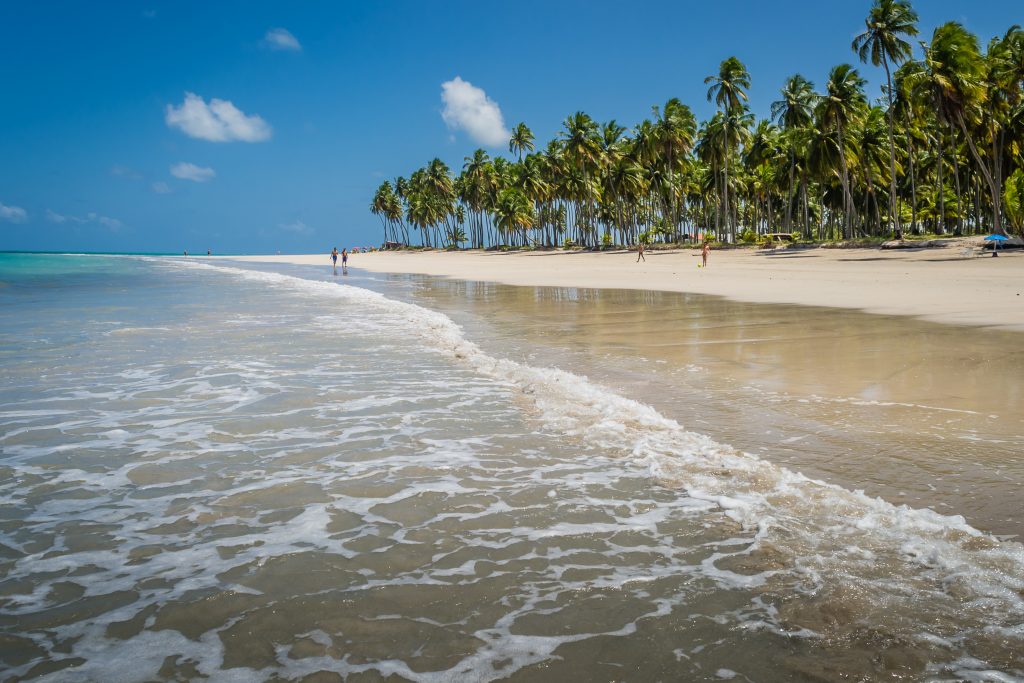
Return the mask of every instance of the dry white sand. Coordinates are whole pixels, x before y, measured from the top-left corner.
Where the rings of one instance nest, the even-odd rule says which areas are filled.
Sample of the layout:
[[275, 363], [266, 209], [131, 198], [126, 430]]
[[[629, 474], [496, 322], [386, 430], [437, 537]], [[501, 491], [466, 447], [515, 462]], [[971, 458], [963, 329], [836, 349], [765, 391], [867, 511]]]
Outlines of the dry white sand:
[[[979, 238], [955, 241], [945, 248], [914, 250], [845, 249], [771, 250], [740, 249], [712, 251], [707, 268], [699, 268], [699, 250], [648, 251], [645, 262], [636, 263], [636, 252], [380, 252], [351, 255], [349, 266], [376, 272], [408, 273], [527, 286], [638, 289], [700, 293], [744, 301], [852, 308], [880, 314], [912, 316], [943, 323], [997, 327], [1024, 331], [1024, 253], [1007, 252], [998, 258], [978, 255]], [[330, 266], [328, 253], [314, 255], [242, 256], [221, 258]], [[974, 246], [974, 255], [966, 256], [963, 249]]]

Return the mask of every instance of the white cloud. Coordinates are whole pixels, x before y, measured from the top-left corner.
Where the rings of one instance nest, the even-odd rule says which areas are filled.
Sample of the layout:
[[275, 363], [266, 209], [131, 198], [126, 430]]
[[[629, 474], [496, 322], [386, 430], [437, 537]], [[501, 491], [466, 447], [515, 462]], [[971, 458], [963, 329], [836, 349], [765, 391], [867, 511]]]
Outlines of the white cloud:
[[170, 167], [170, 173], [175, 177], [200, 183], [208, 181], [216, 177], [216, 173], [213, 168], [205, 167], [201, 167], [188, 162], [180, 162]]
[[158, 181], [151, 184], [152, 191], [158, 194], [167, 194], [172, 192], [171, 188], [166, 182], [162, 181]]
[[123, 224], [117, 219], [104, 216], [99, 216], [91, 212], [88, 216], [90, 222], [95, 222], [108, 228], [115, 231], [121, 228]]
[[138, 180], [142, 179], [142, 174], [132, 168], [118, 164], [116, 164], [110, 168], [111, 175], [118, 177], [124, 177], [133, 180]]
[[442, 83], [442, 92], [441, 96], [445, 106], [442, 112], [442, 118], [451, 129], [465, 131], [475, 142], [494, 147], [507, 145], [511, 134], [505, 127], [501, 111], [497, 103], [487, 97], [485, 91], [456, 76], [453, 80]]
[[229, 101], [212, 98], [208, 105], [200, 96], [186, 91], [184, 102], [180, 106], [166, 105], [165, 123], [170, 127], [179, 129], [190, 137], [217, 142], [241, 141], [250, 142], [257, 142], [269, 139], [272, 133], [272, 127], [258, 115], [247, 116]]
[[72, 222], [80, 224], [96, 224], [104, 226], [113, 231], [118, 231], [124, 224], [118, 219], [100, 215], [94, 212], [89, 212], [85, 216], [63, 215], [47, 209], [46, 214], [46, 219], [52, 223], [61, 224], [68, 222]]
[[272, 49], [277, 50], [302, 51], [302, 46], [292, 33], [283, 28], [275, 28], [267, 31], [264, 40], [265, 44]]
[[16, 223], [21, 223], [27, 221], [28, 215], [25, 209], [17, 206], [10, 206], [0, 203], [0, 220]]
[[292, 232], [298, 234], [312, 234], [314, 230], [301, 221], [295, 221], [290, 223], [279, 224], [279, 228], [285, 231]]

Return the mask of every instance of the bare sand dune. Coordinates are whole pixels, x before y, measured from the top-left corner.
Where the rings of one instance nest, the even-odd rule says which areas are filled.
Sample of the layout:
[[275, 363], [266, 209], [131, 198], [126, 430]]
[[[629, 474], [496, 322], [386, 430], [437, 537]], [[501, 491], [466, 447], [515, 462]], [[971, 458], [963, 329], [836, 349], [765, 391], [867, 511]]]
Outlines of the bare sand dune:
[[[707, 268], [699, 268], [700, 254], [698, 250], [648, 251], [645, 262], [636, 263], [636, 252], [383, 252], [352, 255], [349, 266], [376, 272], [410, 273], [529, 286], [639, 289], [700, 293], [751, 302], [783, 303], [859, 309], [874, 313], [911, 316], [942, 323], [997, 327], [1024, 332], [1024, 253], [1007, 252], [996, 258], [979, 255], [980, 239], [954, 241], [946, 248], [913, 250], [845, 249], [769, 250], [736, 249], [712, 251]], [[242, 256], [225, 258], [331, 266], [327, 253], [314, 255]]]

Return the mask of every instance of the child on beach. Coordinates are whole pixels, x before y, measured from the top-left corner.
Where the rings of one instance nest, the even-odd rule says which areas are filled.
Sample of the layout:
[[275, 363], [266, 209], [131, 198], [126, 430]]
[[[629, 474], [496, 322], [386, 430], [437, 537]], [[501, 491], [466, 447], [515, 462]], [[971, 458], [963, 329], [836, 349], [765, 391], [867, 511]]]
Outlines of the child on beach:
[[706, 268], [707, 264], [708, 256], [710, 251], [710, 247], [709, 243], [706, 239], [703, 244], [702, 253], [702, 267]]
[[645, 263], [646, 260], [644, 256], [644, 245], [641, 240], [638, 244], [638, 257], [637, 262], [640, 262], [642, 259]]

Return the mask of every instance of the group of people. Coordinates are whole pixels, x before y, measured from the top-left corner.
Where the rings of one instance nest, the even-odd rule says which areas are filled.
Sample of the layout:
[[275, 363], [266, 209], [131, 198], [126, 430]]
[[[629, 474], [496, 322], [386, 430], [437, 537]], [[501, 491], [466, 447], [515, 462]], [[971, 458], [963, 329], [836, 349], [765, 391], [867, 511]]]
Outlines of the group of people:
[[[346, 248], [343, 248], [341, 252], [342, 266], [342, 272], [347, 275], [347, 269], [348, 253]], [[336, 247], [334, 247], [330, 256], [333, 263], [335, 275], [337, 271], [337, 264], [339, 253]]]
[[[703, 243], [701, 254], [702, 258], [702, 263], [700, 267], [707, 267], [708, 256], [710, 252], [710, 244], [706, 239]], [[638, 257], [637, 262], [643, 261], [647, 262], [644, 256], [645, 246], [643, 242], [638, 242], [637, 251], [638, 249]]]

